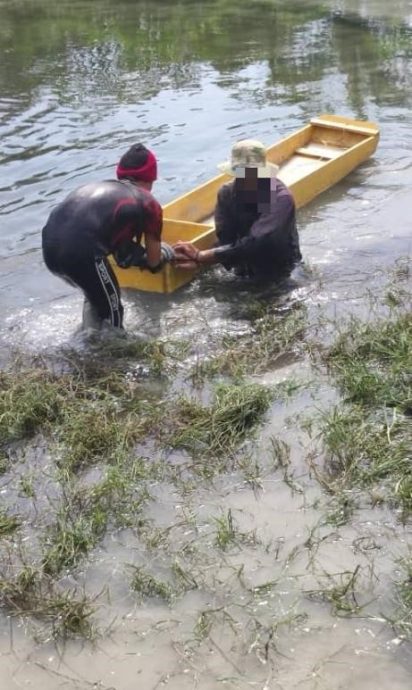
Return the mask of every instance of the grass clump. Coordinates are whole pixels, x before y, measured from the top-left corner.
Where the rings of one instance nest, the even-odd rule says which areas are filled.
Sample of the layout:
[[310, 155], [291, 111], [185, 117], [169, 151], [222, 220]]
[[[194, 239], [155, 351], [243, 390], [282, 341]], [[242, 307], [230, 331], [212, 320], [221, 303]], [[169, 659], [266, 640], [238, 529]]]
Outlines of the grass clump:
[[400, 563], [403, 573], [403, 578], [397, 585], [397, 592], [400, 605], [396, 621], [393, 621], [397, 630], [408, 639], [412, 639], [412, 555], [401, 560]]
[[132, 568], [133, 572], [131, 580], [131, 587], [133, 591], [137, 593], [143, 598], [147, 597], [152, 598], [159, 598], [169, 603], [173, 600], [174, 592], [171, 585], [156, 578], [140, 566], [129, 566]]
[[136, 442], [155, 429], [161, 410], [155, 401], [143, 400], [132, 390], [128, 391], [127, 386], [123, 380], [120, 391], [103, 391], [99, 388], [86, 390], [68, 404], [62, 417], [62, 422], [56, 430], [56, 436], [60, 446], [59, 466], [69, 474], [74, 473], [97, 462], [116, 464], [124, 462]]
[[401, 506], [404, 516], [412, 512], [412, 468], [410, 451], [412, 446], [412, 430], [410, 420], [403, 416], [392, 416], [389, 420], [378, 414], [367, 415], [362, 407], [339, 405], [321, 417], [320, 432], [326, 452], [326, 469], [322, 476], [322, 481], [326, 487], [334, 493], [338, 493], [355, 485], [373, 490], [380, 483], [386, 491], [390, 500]]
[[354, 318], [327, 356], [327, 362], [331, 371], [337, 378], [348, 400], [365, 406], [394, 407], [406, 414], [412, 415], [412, 313], [399, 314], [394, 320], [383, 320], [370, 324], [363, 324]]
[[127, 444], [127, 427], [118, 420], [116, 407], [114, 401], [105, 399], [93, 402], [87, 401], [81, 401], [77, 404], [69, 407], [65, 412], [64, 421], [58, 433], [59, 440], [63, 447], [62, 456], [59, 464], [67, 471], [74, 472], [96, 461], [104, 461], [121, 452]]
[[55, 577], [65, 570], [69, 569], [78, 563], [81, 558], [88, 553], [105, 531], [107, 523], [107, 515], [97, 508], [88, 515], [81, 515], [74, 519], [70, 517], [63, 517], [50, 529], [46, 541], [46, 547], [42, 562], [43, 569], [46, 574]]
[[293, 355], [296, 351], [298, 344], [302, 342], [305, 334], [306, 324], [306, 314], [302, 308], [296, 308], [285, 314], [279, 314], [267, 309], [255, 320], [252, 331], [242, 336], [231, 337], [225, 336], [221, 343], [221, 351], [216, 357], [200, 363], [196, 368], [193, 374], [194, 381], [201, 381], [205, 378], [219, 375], [223, 375], [237, 379], [241, 378], [247, 374], [256, 374], [268, 371], [279, 360], [284, 357]]
[[136, 473], [141, 471], [141, 464], [132, 462], [123, 466], [109, 467], [101, 481], [90, 487], [69, 488], [65, 495], [65, 503], [55, 524], [49, 528], [45, 541], [45, 547], [42, 560], [42, 568], [47, 575], [57, 577], [62, 571], [71, 569], [94, 548], [104, 535], [110, 522], [118, 526], [137, 526], [142, 506], [148, 497], [147, 491], [140, 483], [136, 485]]
[[177, 408], [173, 414], [173, 421], [175, 428], [170, 442], [172, 446], [185, 448], [194, 453], [200, 451], [210, 456], [234, 452], [261, 420], [268, 408], [273, 397], [273, 391], [261, 385], [255, 384], [244, 384], [236, 385], [222, 384], [216, 387], [214, 403], [210, 406], [204, 406], [190, 399], [183, 397], [177, 401]]
[[324, 587], [317, 590], [310, 590], [305, 593], [308, 597], [315, 600], [326, 601], [330, 603], [333, 615], [340, 617], [350, 616], [359, 613], [362, 607], [358, 602], [356, 596], [356, 588], [360, 572], [360, 566], [357, 566], [354, 571], [347, 571], [334, 575], [327, 574]]
[[60, 444], [60, 466], [70, 474], [96, 461], [116, 461], [128, 451], [136, 440], [146, 433], [147, 429], [155, 424], [158, 411], [156, 405], [143, 397], [139, 386], [119, 372], [108, 372], [91, 373], [80, 367], [71, 373], [53, 374], [40, 361], [31, 368], [20, 369], [17, 364], [14, 372], [0, 372], [0, 445], [30, 437], [40, 431], [46, 436], [52, 435]]
[[0, 509], [0, 538], [12, 534], [20, 525], [20, 520], [15, 516], [11, 516], [6, 513], [3, 509]]
[[64, 383], [43, 369], [28, 369], [11, 372], [0, 372], [0, 443], [7, 443], [32, 436], [47, 423], [55, 421], [60, 414], [64, 397]]
[[226, 550], [230, 544], [233, 544], [236, 540], [236, 535], [237, 535], [231, 510], [229, 508], [228, 512], [214, 519], [216, 524], [216, 536], [215, 541], [217, 546], [223, 550]]
[[412, 438], [412, 314], [399, 313], [390, 319], [364, 325], [354, 318], [325, 357], [331, 373], [336, 376], [345, 398], [343, 402], [320, 416], [320, 435], [326, 451], [326, 470], [319, 478], [335, 494], [356, 485], [369, 488], [372, 492], [381, 485], [388, 500], [401, 508], [403, 520], [412, 513], [412, 465], [411, 460]]
[[5, 453], [3, 453], [0, 449], [0, 476], [4, 474], [8, 471], [9, 467], [9, 459]]
[[90, 619], [95, 610], [92, 603], [85, 595], [79, 598], [75, 591], [63, 591], [58, 589], [51, 579], [41, 571], [31, 566], [25, 565], [18, 573], [13, 576], [4, 572], [0, 574], [0, 605], [6, 609], [13, 616], [27, 616], [42, 621], [50, 631], [53, 639], [65, 639], [75, 637], [90, 639], [94, 636], [95, 632]]

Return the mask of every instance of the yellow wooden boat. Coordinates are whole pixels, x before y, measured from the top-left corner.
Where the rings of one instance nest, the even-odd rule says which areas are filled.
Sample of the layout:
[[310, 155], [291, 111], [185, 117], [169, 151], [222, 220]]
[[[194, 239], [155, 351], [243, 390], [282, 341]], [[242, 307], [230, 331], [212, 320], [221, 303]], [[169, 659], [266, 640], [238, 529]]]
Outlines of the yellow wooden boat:
[[[306, 204], [322, 192], [335, 184], [373, 154], [378, 144], [379, 130], [375, 123], [326, 114], [312, 119], [307, 125], [267, 149], [267, 159], [280, 167], [278, 176], [291, 190], [298, 208]], [[221, 174], [165, 205], [163, 209], [164, 219], [162, 239], [172, 245], [179, 240], [190, 240], [200, 249], [210, 248], [216, 240], [213, 222], [213, 215], [217, 193], [222, 184], [233, 178], [225, 174]], [[157, 275], [135, 267], [121, 270], [112, 260], [113, 267], [121, 287], [154, 292], [170, 293], [192, 280], [197, 271], [185, 271], [168, 264]]]

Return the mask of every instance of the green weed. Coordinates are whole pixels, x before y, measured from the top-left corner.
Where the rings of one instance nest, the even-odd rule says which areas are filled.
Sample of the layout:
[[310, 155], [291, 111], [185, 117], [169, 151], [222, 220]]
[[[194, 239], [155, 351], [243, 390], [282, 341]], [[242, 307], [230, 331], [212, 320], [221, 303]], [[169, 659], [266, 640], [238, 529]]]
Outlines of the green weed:
[[29, 437], [33, 435], [47, 423], [55, 421], [59, 416], [61, 412], [64, 396], [62, 387], [64, 383], [43, 370], [34, 369], [9, 372], [0, 372], [0, 444]]
[[337, 616], [349, 616], [359, 613], [362, 607], [358, 602], [356, 596], [356, 588], [358, 579], [360, 572], [360, 566], [357, 566], [353, 572], [349, 571], [333, 575], [326, 574], [327, 580], [324, 587], [317, 590], [311, 590], [305, 592], [308, 597], [317, 600], [326, 601], [331, 604], [332, 613]]
[[0, 509], [0, 538], [12, 534], [20, 525], [20, 521], [17, 516], [13, 516], [9, 515], [2, 509]]
[[254, 428], [261, 420], [268, 408], [273, 397], [273, 392], [267, 388], [257, 384], [249, 384], [237, 385], [221, 384], [216, 389], [214, 402], [211, 407], [201, 405], [192, 400], [183, 397], [178, 400], [173, 420], [175, 427], [170, 443], [173, 447], [183, 447], [194, 453], [199, 452], [212, 456], [224, 453], [230, 454], [251, 434]]
[[13, 616], [29, 616], [34, 619], [38, 619], [48, 626], [54, 638], [81, 637], [90, 640], [96, 634], [90, 619], [94, 611], [92, 603], [85, 595], [79, 598], [75, 591], [64, 591], [57, 589], [53, 581], [36, 568], [29, 566], [25, 566], [13, 577], [4, 573], [0, 576], [0, 603]]
[[397, 585], [397, 591], [400, 607], [398, 611], [395, 626], [403, 635], [409, 639], [412, 639], [412, 555], [401, 560], [400, 564], [403, 573], [402, 580]]
[[337, 378], [347, 399], [356, 404], [379, 407], [394, 407], [402, 413], [412, 414], [412, 313], [406, 313], [389, 320], [381, 320], [368, 324], [362, 324], [358, 319], [352, 319], [347, 328], [327, 354], [326, 360], [330, 370]]
[[159, 580], [149, 573], [142, 566], [128, 566], [132, 569], [131, 588], [142, 597], [153, 597], [162, 599], [170, 603], [174, 596], [174, 591], [170, 584]]
[[228, 547], [228, 546], [236, 541], [236, 531], [231, 510], [229, 509], [226, 513], [219, 517], [214, 518], [216, 526], [216, 534], [215, 541], [218, 547], [225, 551]]
[[262, 307], [250, 333], [237, 337], [225, 336], [219, 346], [220, 353], [214, 357], [198, 364], [192, 375], [195, 382], [200, 382], [209, 377], [225, 375], [234, 379], [240, 379], [247, 374], [256, 374], [268, 371], [278, 361], [287, 357], [293, 357], [296, 353], [304, 338], [306, 326], [306, 315], [303, 308], [293, 309], [285, 315], [273, 313], [271, 309]]

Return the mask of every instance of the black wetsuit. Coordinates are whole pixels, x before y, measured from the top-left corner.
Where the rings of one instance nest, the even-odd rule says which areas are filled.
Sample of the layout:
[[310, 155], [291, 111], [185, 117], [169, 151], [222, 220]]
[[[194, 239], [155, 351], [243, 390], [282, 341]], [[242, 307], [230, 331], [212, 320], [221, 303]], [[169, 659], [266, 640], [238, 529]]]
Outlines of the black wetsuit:
[[258, 182], [258, 192], [247, 192], [239, 191], [236, 180], [223, 186], [219, 191], [215, 214], [215, 225], [219, 244], [216, 249], [218, 260], [228, 269], [233, 268], [242, 275], [274, 280], [279, 279], [289, 274], [295, 263], [301, 260], [298, 232], [296, 228], [295, 205], [291, 192], [279, 179], [263, 179]]
[[112, 180], [85, 185], [75, 190], [59, 205], [53, 210], [42, 232], [42, 243], [44, 260], [49, 270], [81, 288], [100, 320], [107, 320], [112, 326], [122, 327], [123, 313], [118, 282], [106, 257], [112, 253], [121, 253], [123, 248], [127, 247], [134, 237], [139, 244], [142, 234], [151, 235], [160, 240], [162, 225], [162, 211], [160, 205], [149, 192], [127, 181]]

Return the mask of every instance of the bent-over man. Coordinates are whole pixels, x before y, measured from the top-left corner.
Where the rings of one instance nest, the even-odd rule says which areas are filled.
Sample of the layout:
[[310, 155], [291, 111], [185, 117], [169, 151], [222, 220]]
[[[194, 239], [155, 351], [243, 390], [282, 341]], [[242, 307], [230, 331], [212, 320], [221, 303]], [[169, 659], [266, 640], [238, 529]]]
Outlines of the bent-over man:
[[[44, 260], [50, 271], [82, 289], [85, 296], [83, 312], [83, 327], [92, 326], [99, 329], [106, 322], [116, 328], [123, 328], [123, 307], [121, 302], [119, 284], [107, 258], [109, 254], [113, 254], [118, 264], [124, 268], [135, 265], [157, 272], [165, 261], [170, 261], [174, 254], [169, 246], [161, 243], [162, 221], [162, 208], [151, 193], [153, 183], [157, 178], [157, 162], [154, 154], [141, 144], [135, 144], [121, 158], [116, 169], [117, 179], [87, 184], [73, 191], [51, 213], [42, 233], [42, 243]], [[140, 244], [143, 238], [145, 247]]]

